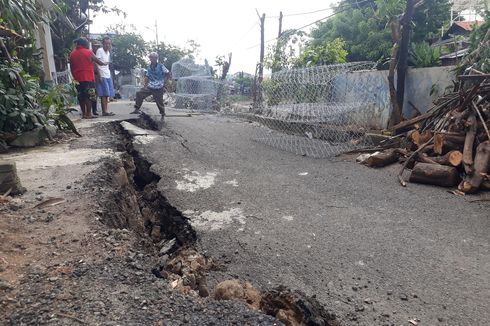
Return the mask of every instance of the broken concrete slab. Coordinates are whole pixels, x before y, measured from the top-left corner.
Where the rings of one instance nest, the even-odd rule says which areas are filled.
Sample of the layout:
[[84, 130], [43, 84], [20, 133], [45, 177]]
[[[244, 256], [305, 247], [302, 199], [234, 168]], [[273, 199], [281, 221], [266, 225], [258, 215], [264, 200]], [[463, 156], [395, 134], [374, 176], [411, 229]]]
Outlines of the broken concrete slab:
[[150, 130], [146, 129], [143, 129], [129, 122], [125, 121], [124, 121], [119, 124], [123, 127], [123, 128], [129, 135], [134, 137], [137, 136], [155, 135], [159, 134], [155, 131]]
[[2, 160], [0, 163], [0, 195], [4, 194], [8, 192], [12, 195], [23, 194], [26, 190], [22, 185], [17, 175], [16, 163], [13, 161], [8, 161]]

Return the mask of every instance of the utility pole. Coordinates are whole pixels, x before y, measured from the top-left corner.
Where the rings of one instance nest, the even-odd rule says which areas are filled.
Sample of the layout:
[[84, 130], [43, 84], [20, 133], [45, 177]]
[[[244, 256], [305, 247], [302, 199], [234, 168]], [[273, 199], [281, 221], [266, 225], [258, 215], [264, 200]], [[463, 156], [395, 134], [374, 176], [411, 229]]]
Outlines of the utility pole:
[[261, 17], [257, 9], [256, 10], [257, 14], [260, 20], [260, 31], [261, 35], [260, 56], [259, 65], [258, 78], [258, 82], [261, 83], [263, 79], [263, 64], [264, 60], [265, 44], [264, 30], [265, 18], [265, 12]]
[[158, 34], [158, 29], [157, 20], [155, 20], [155, 34], [157, 47], [159, 46], [158, 43], [159, 45]]
[[282, 34], [282, 25], [283, 15], [282, 11], [280, 11], [279, 18], [279, 25], [278, 38], [280, 38]]

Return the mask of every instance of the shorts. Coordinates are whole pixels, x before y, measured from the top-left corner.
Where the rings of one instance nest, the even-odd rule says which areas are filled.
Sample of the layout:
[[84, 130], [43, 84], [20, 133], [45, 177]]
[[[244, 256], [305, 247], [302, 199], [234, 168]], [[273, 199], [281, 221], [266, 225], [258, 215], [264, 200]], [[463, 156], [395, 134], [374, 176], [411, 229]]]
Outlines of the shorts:
[[94, 82], [84, 81], [76, 85], [78, 101], [81, 102], [87, 99], [92, 100], [90, 101], [96, 102], [97, 98], [97, 96]]
[[102, 78], [102, 81], [98, 80], [96, 84], [97, 92], [97, 96], [102, 97], [114, 97], [115, 95], [112, 79], [110, 78]]

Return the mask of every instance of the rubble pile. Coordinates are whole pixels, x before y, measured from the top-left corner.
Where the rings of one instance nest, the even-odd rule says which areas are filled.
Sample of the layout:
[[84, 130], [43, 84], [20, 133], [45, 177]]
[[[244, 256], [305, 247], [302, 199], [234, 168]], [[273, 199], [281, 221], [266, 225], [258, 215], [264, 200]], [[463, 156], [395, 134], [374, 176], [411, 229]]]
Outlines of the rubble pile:
[[398, 176], [401, 184], [406, 185], [403, 176], [404, 169], [411, 169], [409, 181], [418, 183], [431, 184], [446, 187], [453, 187], [458, 186], [458, 191], [465, 193], [474, 193], [482, 189], [490, 190], [490, 178], [488, 174], [490, 166], [490, 75], [479, 74], [459, 76], [460, 82], [456, 90], [439, 98], [428, 112], [394, 126], [394, 132], [406, 134], [406, 140], [401, 148], [391, 148], [363, 157], [360, 162], [371, 167], [378, 167], [397, 162], [403, 162], [403, 166]]

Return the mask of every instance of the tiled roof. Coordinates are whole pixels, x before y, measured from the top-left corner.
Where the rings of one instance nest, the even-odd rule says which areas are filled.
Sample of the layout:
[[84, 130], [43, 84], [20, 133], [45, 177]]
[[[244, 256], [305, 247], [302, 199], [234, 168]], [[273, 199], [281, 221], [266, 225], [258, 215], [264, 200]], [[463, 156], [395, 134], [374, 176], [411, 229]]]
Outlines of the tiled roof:
[[485, 22], [483, 21], [457, 21], [453, 23], [467, 31], [472, 31], [473, 26], [475, 25], [479, 26], [483, 24]]

